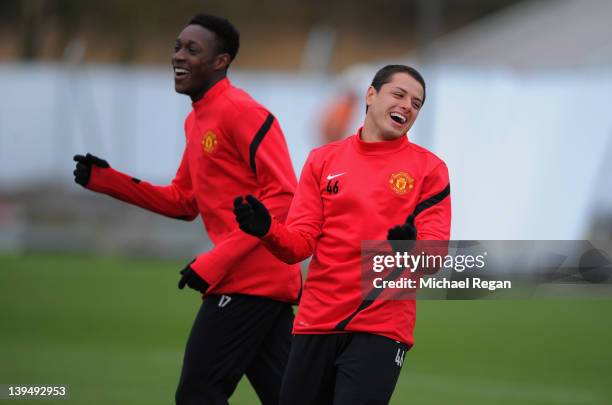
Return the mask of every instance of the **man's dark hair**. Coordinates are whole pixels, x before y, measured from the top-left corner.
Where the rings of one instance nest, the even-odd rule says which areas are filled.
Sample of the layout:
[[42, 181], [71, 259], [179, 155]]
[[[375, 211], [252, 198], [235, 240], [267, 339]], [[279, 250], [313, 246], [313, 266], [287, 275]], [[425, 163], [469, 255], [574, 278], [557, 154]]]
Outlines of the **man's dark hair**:
[[193, 16], [187, 25], [199, 25], [208, 30], [215, 33], [217, 37], [217, 50], [218, 54], [225, 53], [229, 54], [230, 58], [230, 63], [234, 60], [239, 48], [239, 34], [236, 28], [225, 18], [207, 14], [200, 13]]
[[391, 81], [392, 76], [396, 73], [405, 73], [409, 75], [420, 83], [423, 89], [423, 96], [422, 105], [425, 102], [426, 88], [425, 82], [421, 74], [415, 69], [411, 67], [404, 65], [387, 65], [380, 69], [375, 75], [370, 86], [374, 87], [377, 92], [379, 92], [382, 86], [387, 83]]

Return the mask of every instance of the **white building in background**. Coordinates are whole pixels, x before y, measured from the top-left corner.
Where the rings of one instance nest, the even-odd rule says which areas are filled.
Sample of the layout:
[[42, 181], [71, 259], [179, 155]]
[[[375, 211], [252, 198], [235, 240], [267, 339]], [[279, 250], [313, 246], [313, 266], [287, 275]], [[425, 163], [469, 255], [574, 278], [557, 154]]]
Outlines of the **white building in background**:
[[[605, 0], [559, 0], [521, 3], [459, 31], [433, 45], [430, 53], [435, 61], [436, 92], [435, 149], [449, 151], [448, 164], [455, 166], [456, 214], [456, 237], [547, 239], [578, 239], [588, 237], [593, 225], [593, 218], [612, 217], [612, 117], [609, 98], [612, 93], [612, 2]], [[480, 94], [472, 103], [464, 103], [462, 96], [473, 92]], [[466, 79], [451, 85], [450, 78], [464, 73]], [[461, 150], [473, 150], [472, 161]], [[461, 128], [461, 136], [455, 136], [453, 128]], [[479, 215], [488, 219], [474, 221]]]

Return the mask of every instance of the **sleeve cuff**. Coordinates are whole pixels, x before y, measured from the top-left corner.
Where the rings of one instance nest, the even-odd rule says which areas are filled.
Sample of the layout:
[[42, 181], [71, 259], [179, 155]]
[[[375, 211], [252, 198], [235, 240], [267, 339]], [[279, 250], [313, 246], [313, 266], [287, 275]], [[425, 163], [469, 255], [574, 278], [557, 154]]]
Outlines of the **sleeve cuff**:
[[273, 217], [272, 217], [270, 226], [268, 231], [265, 235], [260, 238], [263, 242], [270, 242], [277, 238], [276, 237], [276, 236], [278, 232], [278, 228], [281, 224]]
[[91, 190], [100, 192], [106, 190], [106, 186], [109, 182], [110, 177], [117, 173], [114, 169], [110, 168], [101, 168], [96, 166], [92, 166], [89, 180], [86, 186], [86, 188]]
[[201, 278], [210, 286], [212, 286], [218, 283], [222, 277], [222, 272], [220, 272], [220, 266], [213, 261], [210, 253], [204, 253], [199, 255], [190, 266], [198, 275]]

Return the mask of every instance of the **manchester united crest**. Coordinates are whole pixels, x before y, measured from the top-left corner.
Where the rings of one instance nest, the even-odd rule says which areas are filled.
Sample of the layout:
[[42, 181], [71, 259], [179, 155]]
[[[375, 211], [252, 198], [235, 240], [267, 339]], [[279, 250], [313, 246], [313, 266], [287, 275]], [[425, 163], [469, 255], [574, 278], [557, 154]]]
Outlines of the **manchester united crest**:
[[211, 153], [216, 149], [217, 143], [217, 138], [215, 134], [211, 131], [207, 131], [202, 138], [202, 146], [205, 152], [210, 153]]
[[414, 179], [407, 173], [402, 171], [395, 173], [391, 174], [388, 181], [389, 185], [393, 191], [400, 195], [406, 194], [411, 191], [414, 187]]

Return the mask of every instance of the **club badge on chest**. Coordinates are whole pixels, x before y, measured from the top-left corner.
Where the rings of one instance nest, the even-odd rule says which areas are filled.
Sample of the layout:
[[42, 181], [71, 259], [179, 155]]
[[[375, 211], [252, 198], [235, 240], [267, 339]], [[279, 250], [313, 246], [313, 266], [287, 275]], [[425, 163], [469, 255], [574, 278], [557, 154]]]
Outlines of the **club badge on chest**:
[[414, 187], [414, 178], [404, 171], [400, 171], [391, 174], [388, 181], [390, 187], [396, 194], [402, 195], [410, 192]]
[[201, 143], [202, 145], [203, 150], [207, 153], [213, 153], [217, 146], [218, 140], [217, 142], [217, 137], [215, 133], [209, 130], [203, 135]]

